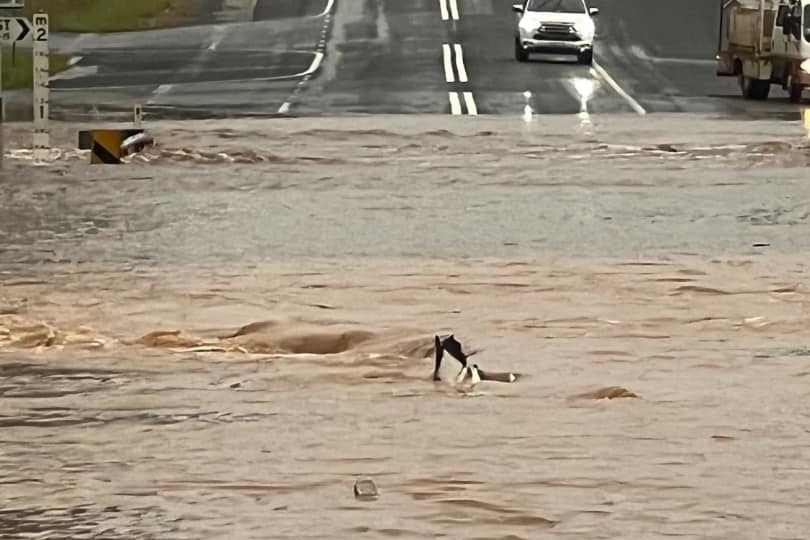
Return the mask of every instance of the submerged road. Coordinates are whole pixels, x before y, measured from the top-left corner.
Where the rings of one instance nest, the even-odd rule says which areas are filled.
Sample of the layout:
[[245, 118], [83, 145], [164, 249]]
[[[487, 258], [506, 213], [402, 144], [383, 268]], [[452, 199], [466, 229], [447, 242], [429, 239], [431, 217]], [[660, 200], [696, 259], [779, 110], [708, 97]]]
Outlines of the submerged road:
[[659, 112], [695, 112], [743, 115], [780, 114], [798, 110], [777, 87], [767, 103], [742, 101], [734, 79], [716, 77], [714, 64], [719, 18], [717, 2], [685, 0], [674, 3], [661, 0], [592, 0], [590, 5], [599, 8], [594, 66], [578, 65], [572, 57], [533, 57], [529, 63], [518, 63], [513, 56], [514, 13], [508, 0], [256, 0], [243, 18], [221, 23], [135, 33], [54, 37], [53, 46], [81, 57], [74, 68], [52, 80], [54, 116], [103, 114], [108, 111], [130, 111], [134, 103], [141, 103], [150, 117], [200, 117], [242, 115], [335, 115], [361, 113], [420, 113], [520, 115], [524, 114], [623, 113], [641, 115]]

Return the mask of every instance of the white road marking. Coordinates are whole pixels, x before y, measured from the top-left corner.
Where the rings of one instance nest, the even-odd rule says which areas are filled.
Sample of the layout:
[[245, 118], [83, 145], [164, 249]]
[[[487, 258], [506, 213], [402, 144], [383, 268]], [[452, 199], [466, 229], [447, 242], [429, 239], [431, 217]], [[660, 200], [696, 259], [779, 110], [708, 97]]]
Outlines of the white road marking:
[[330, 13], [332, 9], [334, 4], [334, 0], [328, 0], [325, 8], [321, 13], [317, 15], [317, 17], [321, 17], [326, 15]]
[[84, 77], [97, 74], [98, 72], [98, 66], [75, 66], [49, 77], [49, 81], [63, 80], [67, 80]]
[[441, 13], [442, 20], [448, 20], [449, 16], [448, 9], [447, 0], [439, 0], [440, 9]]
[[442, 20], [447, 20], [451, 18], [454, 20], [459, 20], [459, 12], [458, 7], [457, 0], [439, 0], [440, 9]]
[[[262, 77], [244, 78], [209, 80], [203, 80], [192, 82], [179, 82], [167, 86], [178, 87], [190, 87], [210, 84], [211, 82], [228, 83], [265, 82], [286, 80], [299, 78], [304, 75], [312, 73], [313, 71], [311, 66], [307, 71], [293, 74]], [[135, 88], [141, 88], [153, 86], [150, 84], [135, 84], [131, 85], [119, 85], [65, 88], [59, 88], [59, 92], [85, 92], [89, 90], [121, 90]], [[314, 52], [308, 52], [308, 54], [322, 55], [324, 53]], [[321, 59], [316, 58], [313, 64], [317, 63], [320, 64]]]
[[[315, 18], [326, 17], [326, 20], [321, 30], [319, 41], [316, 46], [317, 50], [313, 52], [314, 56], [313, 60], [308, 69], [303, 72], [293, 75], [274, 78], [252, 79], [253, 80], [274, 80], [294, 78], [301, 78], [290, 96], [292, 98], [299, 94], [303, 85], [310, 79], [311, 75], [319, 69], [324, 57], [325, 40], [327, 31], [327, 26], [331, 17], [330, 13], [334, 6], [335, 0], [327, 0], [326, 6], [322, 12], [314, 16]], [[278, 108], [278, 113], [283, 114], [287, 114], [290, 110], [292, 104], [291, 101], [286, 101]]]
[[319, 67], [324, 57], [324, 53], [320, 52], [314, 52], [314, 57], [312, 62], [307, 70], [298, 74], [297, 74], [292, 77], [305, 77], [310, 75], [314, 73]]
[[449, 0], [450, 6], [450, 10], [451, 16], [453, 20], [459, 20], [459, 13], [458, 9], [457, 0]]
[[[446, 82], [451, 83], [456, 82], [456, 75], [454, 71], [453, 56], [455, 52], [455, 67], [458, 73], [458, 81], [465, 83], [469, 80], [464, 63], [462, 45], [455, 43], [452, 47], [446, 43], [442, 45], [443, 57], [443, 63]], [[472, 92], [467, 91], [465, 92], [448, 92], [451, 109], [451, 114], [456, 115], [464, 114], [462, 105], [461, 96], [463, 95], [464, 104], [467, 109], [467, 114], [472, 115], [478, 115], [478, 110]]]
[[154, 101], [158, 97], [167, 93], [173, 89], [174, 85], [172, 84], [162, 84], [155, 89], [152, 97], [145, 103], [150, 106]]
[[[215, 51], [226, 35], [227, 30], [224, 25], [215, 25], [212, 29], [211, 41], [206, 49], [209, 51]], [[175, 84], [160, 84], [153, 92], [151, 97], [146, 101], [145, 105], [151, 105], [161, 96], [166, 94], [174, 88]], [[199, 54], [197, 59], [191, 65], [196, 73], [200, 71], [205, 53], [204, 51]], [[83, 90], [90, 90], [86, 86]]]
[[461, 104], [460, 101], [459, 96], [457, 92], [449, 92], [449, 98], [451, 106], [451, 114], [456, 115], [462, 114]]
[[614, 89], [614, 91], [627, 101], [630, 106], [640, 115], [646, 115], [646, 110], [615, 81], [602, 66], [595, 61], [591, 70], [591, 74], [603, 80]]
[[[307, 70], [296, 75], [293, 77], [302, 77], [302, 80], [298, 84], [293, 94], [297, 94], [302, 84], [309, 80], [312, 74], [318, 70], [323, 60], [324, 56], [323, 52], [318, 51], [313, 53], [314, 57], [312, 62]], [[292, 104], [288, 101], [282, 104], [278, 110], [279, 113], [284, 114], [288, 113]], [[284, 78], [291, 78], [288, 76], [281, 76]]]
[[472, 92], [465, 92], [461, 93], [457, 92], [448, 92], [449, 99], [451, 107], [451, 114], [456, 115], [460, 115], [464, 114], [462, 105], [461, 96], [460, 94], [463, 94], [464, 103], [467, 109], [467, 114], [472, 115], [478, 115], [478, 111]]
[[444, 43], [443, 46], [443, 60], [446, 82], [454, 82], [455, 80], [452, 64], [451, 51], [449, 44]]
[[456, 64], [459, 75], [459, 80], [462, 82], [468, 82], [468, 78], [464, 64], [463, 59], [463, 55], [462, 48], [460, 44], [454, 44], [455, 51], [456, 57]]
[[478, 113], [476, 104], [474, 100], [472, 92], [464, 92], [464, 99], [467, 106], [469, 116], [470, 115], [477, 115]]
[[[307, 70], [299, 73], [266, 77], [244, 78], [223, 80], [217, 81], [226, 83], [263, 82], [294, 79], [308, 76], [314, 73], [319, 67], [324, 58], [324, 54], [320, 52], [306, 52], [314, 55], [314, 59]], [[124, 89], [153, 86], [149, 84], [136, 84], [134, 85], [119, 85], [69, 88], [59, 89], [60, 92], [98, 90]], [[210, 81], [198, 81], [194, 82], [178, 83], [160, 85], [153, 94], [163, 94], [175, 87], [181, 87], [210, 84]]]
[[208, 45], [208, 50], [215, 51], [225, 36], [226, 30], [223, 25], [216, 25], [213, 30], [212, 42]]

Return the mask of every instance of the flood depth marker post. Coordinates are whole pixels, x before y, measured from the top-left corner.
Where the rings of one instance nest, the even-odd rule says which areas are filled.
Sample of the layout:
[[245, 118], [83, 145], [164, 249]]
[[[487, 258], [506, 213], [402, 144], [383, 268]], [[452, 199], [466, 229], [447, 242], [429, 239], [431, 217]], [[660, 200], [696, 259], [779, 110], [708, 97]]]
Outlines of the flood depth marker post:
[[49, 21], [47, 13], [34, 13], [33, 18], [33, 107], [34, 111], [33, 130], [33, 157], [35, 161], [42, 161], [46, 159], [49, 151], [49, 128], [48, 124], [49, 110]]
[[[2, 45], [0, 42], [0, 170], [2, 170], [4, 166], [4, 153], [5, 155], [4, 138], [5, 106], [3, 99], [2, 78]], [[5, 35], [5, 25], [8, 23], [0, 22], [0, 33]]]

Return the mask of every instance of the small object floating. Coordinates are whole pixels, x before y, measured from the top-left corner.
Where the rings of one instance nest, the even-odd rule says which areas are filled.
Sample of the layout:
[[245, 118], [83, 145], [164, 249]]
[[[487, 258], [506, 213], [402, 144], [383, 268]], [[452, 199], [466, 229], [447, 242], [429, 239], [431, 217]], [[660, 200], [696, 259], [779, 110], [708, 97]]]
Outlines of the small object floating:
[[639, 396], [635, 393], [622, 387], [616, 386], [609, 386], [611, 387], [606, 387], [593, 391], [583, 393], [573, 396], [573, 398], [586, 399], [593, 399], [597, 400], [606, 399], [610, 400], [620, 398], [638, 398]]
[[354, 485], [354, 494], [357, 499], [375, 499], [379, 494], [376, 485], [372, 480], [368, 479], [364, 480], [358, 480]]

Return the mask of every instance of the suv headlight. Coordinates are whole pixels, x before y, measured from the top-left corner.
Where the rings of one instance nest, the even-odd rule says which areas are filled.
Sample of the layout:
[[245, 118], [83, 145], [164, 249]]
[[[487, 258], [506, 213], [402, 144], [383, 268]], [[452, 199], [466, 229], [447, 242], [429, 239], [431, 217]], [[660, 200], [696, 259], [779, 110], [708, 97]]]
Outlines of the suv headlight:
[[576, 23], [575, 28], [576, 32], [581, 36], [584, 41], [590, 41], [594, 37], [595, 31], [595, 26], [591, 21], [586, 23]]
[[810, 59], [805, 59], [800, 65], [800, 69], [806, 73], [810, 74]]
[[534, 32], [538, 28], [538, 24], [526, 19], [522, 19], [519, 24], [520, 29], [524, 31], [525, 33], [530, 34]]

